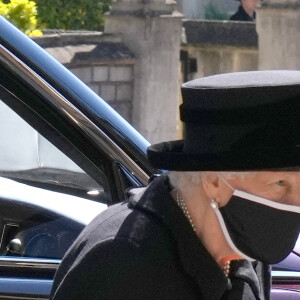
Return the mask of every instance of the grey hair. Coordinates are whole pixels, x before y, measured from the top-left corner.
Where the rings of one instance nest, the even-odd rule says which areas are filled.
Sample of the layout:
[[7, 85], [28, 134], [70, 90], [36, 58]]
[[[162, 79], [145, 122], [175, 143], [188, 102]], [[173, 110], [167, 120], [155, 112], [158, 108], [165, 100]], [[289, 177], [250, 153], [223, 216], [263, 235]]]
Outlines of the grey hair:
[[[202, 181], [202, 175], [207, 172], [205, 171], [168, 171], [168, 176], [171, 184], [174, 188], [178, 188], [180, 190], [184, 190], [189, 189], [200, 184]], [[213, 172], [215, 173], [222, 176], [226, 179], [230, 179], [235, 177], [239, 177], [244, 178], [246, 174], [250, 173], [248, 172], [222, 172], [218, 171], [220, 172]], [[253, 173], [255, 172], [250, 172]]]

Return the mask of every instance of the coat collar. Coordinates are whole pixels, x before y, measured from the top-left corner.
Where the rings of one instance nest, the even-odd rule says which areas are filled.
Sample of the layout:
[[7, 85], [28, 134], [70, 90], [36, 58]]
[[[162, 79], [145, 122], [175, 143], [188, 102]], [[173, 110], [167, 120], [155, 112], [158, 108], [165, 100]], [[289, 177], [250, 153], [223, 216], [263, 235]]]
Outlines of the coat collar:
[[136, 190], [131, 191], [133, 194], [129, 201], [134, 207], [152, 215], [160, 220], [168, 228], [176, 243], [181, 263], [186, 273], [193, 278], [200, 288], [203, 298], [212, 300], [221, 298], [228, 288], [228, 281], [219, 267], [214, 260], [201, 243], [181, 210], [173, 199], [170, 194], [171, 189], [167, 175], [162, 175], [149, 185], [147, 189], [140, 190], [140, 193]]
[[254, 12], [254, 17], [252, 18], [244, 9], [242, 5], [240, 5], [238, 10], [241, 15], [243, 16], [243, 20], [248, 21], [255, 21], [256, 17], [256, 12]]

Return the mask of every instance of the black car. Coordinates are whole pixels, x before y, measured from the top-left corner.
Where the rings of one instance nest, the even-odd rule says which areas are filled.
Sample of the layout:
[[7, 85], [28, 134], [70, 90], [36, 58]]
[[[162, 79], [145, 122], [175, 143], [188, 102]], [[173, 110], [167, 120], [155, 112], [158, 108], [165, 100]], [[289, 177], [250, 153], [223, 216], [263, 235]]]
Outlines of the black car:
[[65, 68], [32, 41], [0, 16], [0, 212], [0, 299], [41, 299], [49, 296], [54, 274], [63, 255], [86, 224], [109, 205], [122, 201], [125, 197], [124, 191], [128, 188], [146, 185], [153, 172], [146, 159], [146, 149], [149, 143], [100, 98]]
[[[128, 188], [145, 186], [154, 172], [147, 161], [146, 148], [150, 144], [108, 105], [64, 67], [26, 36], [0, 16], [0, 255], [0, 299], [48, 299], [50, 292], [54, 274], [64, 254], [86, 224], [109, 205], [122, 201], [126, 198], [125, 192]], [[295, 294], [299, 298], [299, 272], [289, 272], [282, 263], [274, 274], [274, 285], [272, 297], [276, 299], [294, 299]], [[293, 258], [294, 270], [300, 270], [298, 250]]]

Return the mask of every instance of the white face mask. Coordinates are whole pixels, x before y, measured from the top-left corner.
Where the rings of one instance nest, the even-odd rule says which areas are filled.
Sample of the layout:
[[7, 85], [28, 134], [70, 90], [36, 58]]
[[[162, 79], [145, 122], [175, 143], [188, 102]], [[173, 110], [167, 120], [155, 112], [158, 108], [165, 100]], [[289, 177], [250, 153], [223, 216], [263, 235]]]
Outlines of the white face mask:
[[218, 219], [224, 235], [228, 243], [235, 252], [247, 260], [258, 260], [269, 264], [273, 264], [282, 260], [292, 251], [298, 237], [300, 229], [300, 207], [291, 205], [282, 204], [241, 191], [234, 189], [225, 181], [227, 185], [231, 187], [234, 192], [228, 203], [223, 207], [219, 208], [216, 202], [212, 200], [211, 205], [216, 213]]

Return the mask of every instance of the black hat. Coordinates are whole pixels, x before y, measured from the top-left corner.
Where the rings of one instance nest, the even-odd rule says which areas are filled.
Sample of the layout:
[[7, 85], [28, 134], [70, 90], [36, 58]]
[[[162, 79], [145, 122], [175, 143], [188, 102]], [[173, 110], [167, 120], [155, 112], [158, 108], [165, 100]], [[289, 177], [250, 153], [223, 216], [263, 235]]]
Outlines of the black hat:
[[256, 71], [252, 72], [230, 73], [206, 77], [188, 82], [182, 85], [182, 91], [183, 103], [180, 107], [180, 116], [185, 125], [185, 136], [184, 140], [166, 142], [148, 146], [148, 157], [153, 167], [162, 169], [187, 171], [214, 170], [233, 171], [275, 169], [296, 167], [300, 165], [300, 71]]

